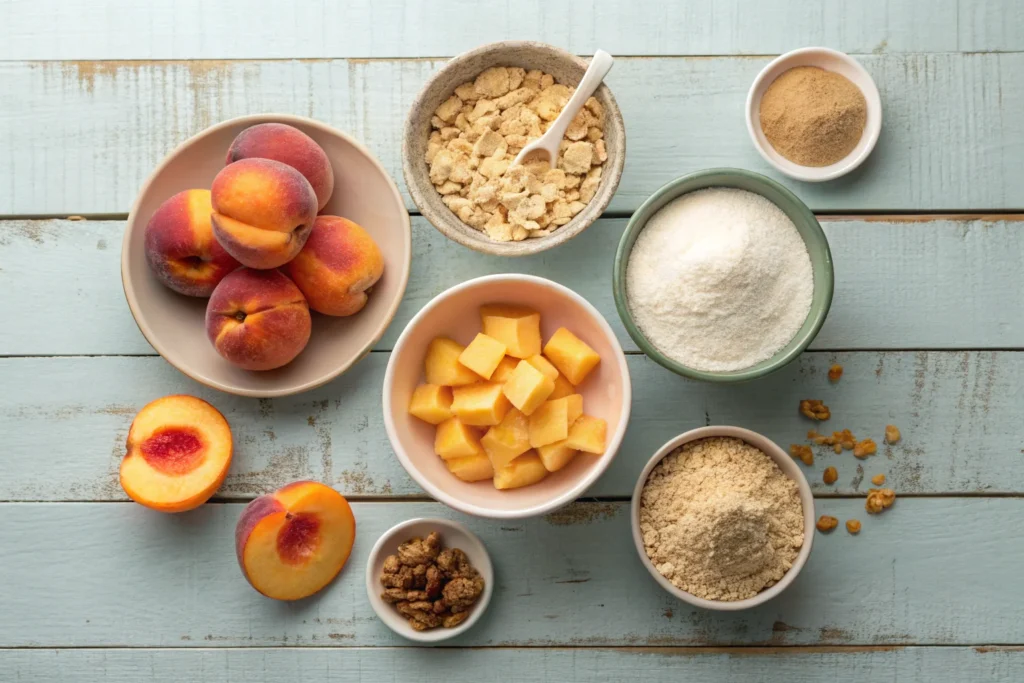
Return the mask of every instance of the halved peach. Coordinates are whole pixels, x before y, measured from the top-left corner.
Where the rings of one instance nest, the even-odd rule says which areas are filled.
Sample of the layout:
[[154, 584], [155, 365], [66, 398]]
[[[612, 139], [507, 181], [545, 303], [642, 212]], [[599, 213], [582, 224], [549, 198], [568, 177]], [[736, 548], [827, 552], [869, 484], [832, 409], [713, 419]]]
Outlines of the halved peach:
[[233, 442], [229, 425], [221, 413], [206, 401], [187, 395], [171, 395], [153, 401], [142, 408], [133, 420], [127, 439], [127, 453], [120, 466], [120, 483], [127, 495], [141, 505], [164, 512], [180, 512], [193, 509], [207, 501], [224, 481], [232, 460]]
[[299, 481], [287, 485], [270, 494], [255, 499], [244, 509], [236, 527], [236, 554], [243, 575], [256, 590], [267, 597], [282, 600], [298, 600], [318, 592], [334, 579], [348, 560], [355, 538], [355, 519], [347, 500], [334, 489], [322, 483], [311, 481]]

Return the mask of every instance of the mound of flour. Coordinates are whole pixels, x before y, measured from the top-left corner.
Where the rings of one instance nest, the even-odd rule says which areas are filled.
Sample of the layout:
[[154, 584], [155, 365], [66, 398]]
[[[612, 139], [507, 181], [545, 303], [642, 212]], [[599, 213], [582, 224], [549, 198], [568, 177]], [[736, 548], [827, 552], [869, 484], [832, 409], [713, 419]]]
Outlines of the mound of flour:
[[689, 193], [673, 200], [651, 217], [634, 244], [627, 264], [626, 283], [627, 304], [638, 327], [657, 349], [685, 366], [702, 371], [731, 371], [745, 369], [771, 357], [794, 337], [809, 313], [813, 290], [812, 268], [807, 249], [793, 222], [777, 206], [758, 194], [731, 188], [710, 188]]

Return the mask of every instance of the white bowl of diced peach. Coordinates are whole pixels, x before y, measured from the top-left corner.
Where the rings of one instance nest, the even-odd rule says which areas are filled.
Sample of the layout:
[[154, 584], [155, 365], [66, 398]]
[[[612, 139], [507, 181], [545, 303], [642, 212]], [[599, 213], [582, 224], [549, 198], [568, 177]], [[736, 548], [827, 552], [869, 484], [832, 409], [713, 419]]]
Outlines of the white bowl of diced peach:
[[514, 273], [480, 277], [455, 286], [435, 297], [410, 321], [395, 345], [385, 375], [383, 394], [384, 425], [395, 453], [410, 476], [434, 498], [466, 514], [499, 519], [532, 517], [555, 510], [579, 497], [608, 467], [622, 442], [630, 415], [631, 384], [625, 355], [610, 325], [588, 301], [568, 288], [543, 278]]

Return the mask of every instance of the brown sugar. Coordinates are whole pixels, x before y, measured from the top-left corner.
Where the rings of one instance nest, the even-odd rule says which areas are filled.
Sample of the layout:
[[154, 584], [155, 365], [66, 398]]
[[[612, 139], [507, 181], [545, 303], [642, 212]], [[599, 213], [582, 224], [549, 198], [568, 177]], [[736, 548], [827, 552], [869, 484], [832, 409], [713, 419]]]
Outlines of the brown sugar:
[[775, 79], [765, 92], [760, 103], [760, 124], [768, 141], [775, 150], [787, 159], [802, 166], [817, 167], [828, 166], [845, 158], [856, 146], [860, 140], [867, 121], [867, 103], [861, 90], [845, 76], [819, 68], [803, 66], [790, 69]]

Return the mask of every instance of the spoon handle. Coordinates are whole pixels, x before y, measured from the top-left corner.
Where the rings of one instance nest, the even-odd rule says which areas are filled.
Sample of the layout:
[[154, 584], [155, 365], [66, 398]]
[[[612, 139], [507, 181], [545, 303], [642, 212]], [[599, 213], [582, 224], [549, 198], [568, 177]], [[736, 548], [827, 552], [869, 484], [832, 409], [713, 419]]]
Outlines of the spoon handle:
[[614, 64], [613, 57], [608, 53], [599, 49], [595, 53], [584, 75], [567, 104], [553, 125], [547, 132], [545, 137], [550, 136], [560, 141], [563, 137], [568, 127], [588, 98], [594, 93]]

